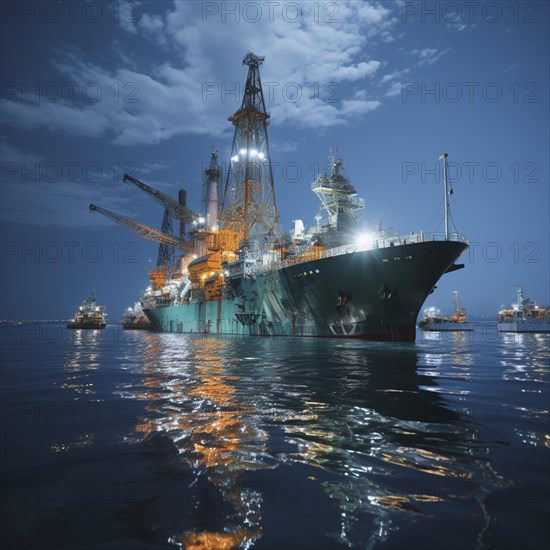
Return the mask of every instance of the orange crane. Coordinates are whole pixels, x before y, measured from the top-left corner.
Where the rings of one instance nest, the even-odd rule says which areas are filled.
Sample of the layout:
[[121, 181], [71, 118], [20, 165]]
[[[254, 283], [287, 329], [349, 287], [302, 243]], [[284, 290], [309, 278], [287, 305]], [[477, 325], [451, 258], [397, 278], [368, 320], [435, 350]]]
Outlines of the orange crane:
[[144, 224], [122, 215], [103, 208], [94, 204], [90, 204], [88, 209], [92, 212], [97, 212], [121, 225], [126, 227], [138, 235], [146, 239], [162, 244], [173, 246], [183, 251], [187, 251], [188, 243], [172, 235], [163, 232]]
[[163, 287], [168, 273], [173, 267], [175, 257], [174, 250], [176, 248], [184, 252], [188, 252], [190, 243], [172, 235], [171, 217], [167, 208], [164, 214], [162, 227], [161, 231], [122, 215], [93, 204], [90, 204], [89, 208], [91, 212], [98, 212], [108, 218], [129, 229], [138, 235], [149, 240], [159, 243], [159, 252], [156, 267], [151, 269], [149, 272], [153, 286], [157, 290]]

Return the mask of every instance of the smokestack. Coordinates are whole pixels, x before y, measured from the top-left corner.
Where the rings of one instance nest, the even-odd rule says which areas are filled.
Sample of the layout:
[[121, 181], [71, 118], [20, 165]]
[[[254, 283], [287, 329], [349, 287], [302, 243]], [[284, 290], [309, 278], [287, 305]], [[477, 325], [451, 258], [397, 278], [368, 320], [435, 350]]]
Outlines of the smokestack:
[[206, 195], [206, 221], [208, 230], [218, 229], [218, 186], [220, 175], [220, 170], [218, 164], [218, 151], [216, 148], [212, 148], [211, 157], [209, 168], [205, 170], [206, 180], [207, 180]]

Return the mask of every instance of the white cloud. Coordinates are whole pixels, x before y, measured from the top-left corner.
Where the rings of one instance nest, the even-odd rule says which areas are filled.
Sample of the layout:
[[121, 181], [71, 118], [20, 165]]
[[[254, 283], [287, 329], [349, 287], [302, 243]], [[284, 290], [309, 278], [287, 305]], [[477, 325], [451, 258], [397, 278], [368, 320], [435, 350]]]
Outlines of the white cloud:
[[131, 34], [137, 34], [138, 30], [136, 27], [137, 19], [137, 13], [140, 3], [141, 2], [135, 1], [119, 0], [110, 7], [112, 7], [115, 19], [123, 30]]
[[286, 141], [284, 142], [280, 142], [275, 140], [270, 142], [270, 150], [273, 154], [273, 152], [279, 152], [283, 153], [294, 152], [299, 150], [301, 146], [299, 141], [294, 141], [290, 142]]
[[386, 93], [387, 98], [388, 97], [393, 97], [398, 95], [401, 94], [402, 90], [402, 82], [393, 82], [390, 87]]
[[157, 15], [151, 16], [147, 14], [143, 14], [139, 22], [139, 28], [146, 29], [155, 32], [161, 31], [164, 27], [164, 23], [161, 17]]
[[429, 66], [433, 64], [437, 61], [444, 55], [449, 52], [451, 48], [450, 47], [443, 50], [439, 50], [436, 48], [425, 48], [421, 50], [412, 50], [412, 54], [418, 55], [419, 60], [418, 64], [421, 66]]
[[6, 100], [3, 106], [3, 118], [8, 122], [12, 121], [18, 127], [28, 130], [37, 128], [42, 126], [54, 130], [76, 136], [98, 137], [104, 134], [109, 126], [109, 122], [103, 114], [99, 113], [95, 116], [92, 112], [92, 108], [79, 108], [62, 102], [52, 103], [46, 101], [35, 104], [29, 104], [12, 100]]
[[379, 61], [369, 61], [368, 63], [362, 62], [359, 63], [355, 66], [341, 67], [335, 68], [332, 74], [333, 78], [337, 80], [357, 80], [366, 76], [371, 76], [377, 71], [381, 64]]
[[[41, 127], [75, 136], [103, 137], [118, 145], [158, 143], [180, 134], [205, 134], [217, 136], [231, 132], [226, 117], [238, 108], [241, 100], [228, 92], [237, 88], [241, 94], [246, 73], [239, 62], [248, 50], [266, 57], [262, 70], [263, 83], [272, 83], [273, 99], [268, 106], [272, 112], [272, 123], [309, 127], [327, 127], [351, 121], [377, 107], [379, 102], [349, 98], [342, 83], [349, 81], [357, 82], [375, 75], [381, 65], [380, 61], [368, 58], [368, 41], [387, 41], [395, 22], [390, 9], [379, 4], [351, 1], [333, 3], [338, 9], [326, 23], [323, 9], [315, 18], [309, 2], [298, 3], [302, 16], [292, 24], [275, 5], [272, 18], [265, 4], [261, 19], [253, 23], [222, 15], [222, 8], [214, 17], [204, 17], [201, 3], [175, 2], [164, 17], [142, 13], [146, 4], [140, 4], [140, 18], [136, 12], [139, 3], [122, 1], [118, 3], [119, 24], [126, 34], [124, 44], [142, 39], [138, 33], [144, 33], [153, 42], [164, 47], [154, 52], [163, 60], [149, 70], [143, 68], [136, 53], [120, 53], [118, 63], [126, 59], [133, 61], [110, 70], [95, 64], [81, 53], [64, 52], [63, 61], [56, 61], [55, 65], [65, 79], [82, 83], [96, 82], [104, 92], [101, 100], [77, 105], [64, 101], [34, 105], [11, 101], [4, 103], [5, 122], [26, 129]], [[115, 82], [120, 86], [117, 102], [110, 90]], [[302, 96], [295, 102], [288, 94], [299, 89]]]
[[379, 107], [381, 103], [378, 101], [369, 101], [358, 99], [353, 99], [349, 100], [343, 100], [342, 104], [341, 113], [345, 116], [349, 114], [351, 115], [364, 114], [369, 112]]
[[[460, 12], [447, 10], [446, 16], [445, 18], [447, 22], [446, 28], [455, 30], [459, 32], [466, 30], [471, 31], [476, 27], [476, 24], [471, 22], [467, 23], [464, 23], [463, 18], [464, 13]], [[471, 19], [471, 17], [468, 18]]]
[[386, 97], [393, 97], [401, 94], [403, 81], [402, 82], [403, 77], [409, 75], [411, 71], [409, 67], [401, 70], [394, 70], [393, 72], [385, 74], [381, 80], [380, 84], [390, 84], [390, 85], [386, 92]]
[[410, 68], [406, 68], [402, 70], [396, 70], [391, 73], [385, 74], [382, 79], [381, 82], [383, 84], [400, 78], [410, 73]]
[[367, 24], [374, 25], [380, 25], [384, 23], [387, 18], [390, 14], [390, 10], [386, 8], [381, 5], [375, 5], [367, 3], [360, 3], [357, 12], [358, 17], [364, 20]]
[[158, 15], [153, 15], [143, 14], [138, 24], [139, 28], [144, 31], [147, 36], [150, 37], [160, 45], [164, 47], [167, 43], [166, 37], [164, 30], [165, 25], [163, 19]]
[[169, 168], [168, 164], [164, 162], [153, 162], [151, 163], [146, 163], [142, 166], [139, 167], [139, 170], [140, 174], [143, 173], [147, 174], [152, 172], [156, 172], [160, 170], [165, 170]]

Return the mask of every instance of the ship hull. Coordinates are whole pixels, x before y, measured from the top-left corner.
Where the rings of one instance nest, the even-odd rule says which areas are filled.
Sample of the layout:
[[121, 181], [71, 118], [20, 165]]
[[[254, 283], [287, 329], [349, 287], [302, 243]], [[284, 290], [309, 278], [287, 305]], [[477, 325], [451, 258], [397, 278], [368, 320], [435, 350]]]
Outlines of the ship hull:
[[151, 330], [151, 326], [149, 324], [139, 323], [123, 323], [122, 328], [123, 326], [123, 330]]
[[509, 322], [501, 322], [497, 323], [497, 328], [499, 332], [508, 332], [521, 333], [525, 332], [538, 333], [550, 333], [550, 321], [546, 320], [532, 320], [526, 319], [524, 320], [520, 320]]
[[420, 328], [425, 331], [472, 331], [473, 327], [471, 323], [465, 322], [461, 323], [449, 321], [450, 322], [430, 322], [421, 324]]
[[91, 329], [95, 330], [100, 329], [105, 329], [106, 325], [105, 323], [94, 323], [90, 322], [90, 323], [69, 322], [68, 324], [67, 322], [66, 328], [71, 329]]
[[350, 338], [383, 341], [411, 342], [415, 340], [417, 316], [424, 301], [439, 279], [467, 249], [466, 243], [453, 241], [430, 241], [348, 253], [316, 259], [246, 277], [230, 279], [224, 297], [219, 300], [143, 308], [154, 330], [165, 332], [198, 333], [238, 335], [291, 336], [329, 338]]

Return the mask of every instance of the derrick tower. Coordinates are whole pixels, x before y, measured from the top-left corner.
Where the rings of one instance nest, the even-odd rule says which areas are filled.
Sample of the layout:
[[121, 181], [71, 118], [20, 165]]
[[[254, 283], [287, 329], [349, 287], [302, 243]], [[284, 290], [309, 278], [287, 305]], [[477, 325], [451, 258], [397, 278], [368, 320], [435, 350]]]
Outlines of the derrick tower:
[[245, 247], [250, 239], [259, 242], [274, 239], [278, 228], [278, 216], [276, 204], [272, 168], [270, 159], [267, 129], [270, 117], [266, 111], [259, 69], [265, 58], [249, 52], [245, 56], [242, 63], [248, 66], [248, 71], [242, 105], [228, 120], [235, 126], [230, 163], [223, 195], [221, 214], [221, 227], [242, 235]]

